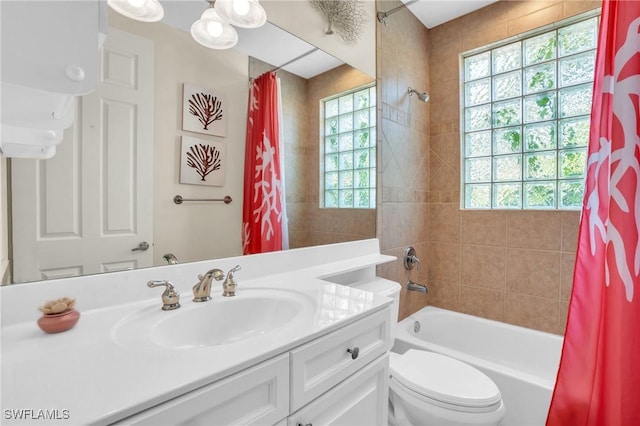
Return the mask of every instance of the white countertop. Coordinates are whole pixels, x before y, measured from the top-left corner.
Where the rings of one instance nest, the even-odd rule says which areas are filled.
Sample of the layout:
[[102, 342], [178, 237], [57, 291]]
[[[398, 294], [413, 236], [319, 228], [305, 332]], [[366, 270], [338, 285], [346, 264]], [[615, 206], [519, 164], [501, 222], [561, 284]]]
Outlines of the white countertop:
[[[172, 315], [175, 311], [160, 311], [160, 289], [149, 290], [145, 298], [127, 303], [82, 310], [82, 302], [78, 301], [81, 318], [74, 328], [66, 332], [49, 335], [42, 332], [33, 320], [10, 323], [2, 328], [2, 424], [109, 424], [249, 367], [381, 309], [390, 304], [391, 300], [356, 288], [339, 285], [318, 278], [345, 273], [389, 261], [395, 258], [370, 252], [362, 256], [313, 265], [304, 268], [243, 280], [238, 272], [238, 298], [254, 289], [274, 288], [294, 292], [310, 301], [305, 306], [309, 311], [298, 317], [298, 323], [288, 325], [282, 332], [269, 334], [227, 345], [181, 349], [164, 349], [153, 345], [129, 347], [115, 340], [113, 333], [118, 322], [140, 310], [158, 307], [154, 315]], [[7, 418], [6, 410], [32, 410], [31, 417], [38, 416], [40, 410], [53, 411], [60, 416], [58, 420], [13, 422]], [[182, 287], [181, 309], [216, 309], [216, 300], [221, 299], [217, 281], [212, 292], [213, 300], [192, 306], [191, 293]], [[193, 326], [213, 327], [213, 324], [194, 324]]]

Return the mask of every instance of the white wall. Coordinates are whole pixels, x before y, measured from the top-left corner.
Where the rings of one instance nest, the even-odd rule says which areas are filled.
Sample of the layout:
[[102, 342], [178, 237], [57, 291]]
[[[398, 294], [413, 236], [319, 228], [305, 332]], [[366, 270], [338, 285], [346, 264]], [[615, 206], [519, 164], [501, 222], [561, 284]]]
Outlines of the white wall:
[[[109, 25], [153, 40], [155, 44], [155, 55], [154, 176], [154, 210], [154, 264], [163, 264], [162, 255], [170, 251], [182, 262], [241, 255], [241, 228], [244, 162], [244, 151], [248, 89], [248, 56], [232, 50], [218, 51], [205, 48], [197, 44], [188, 33], [161, 23], [148, 24], [131, 21], [110, 11]], [[182, 135], [211, 140], [222, 140], [226, 146], [226, 179], [223, 187], [215, 187], [179, 184], [180, 141]], [[182, 130], [182, 87], [183, 83], [216, 90], [226, 95], [228, 110], [228, 126], [226, 139]], [[174, 204], [173, 198], [177, 193], [187, 198], [222, 198], [227, 194], [234, 199], [228, 206], [221, 202], [211, 202]]]

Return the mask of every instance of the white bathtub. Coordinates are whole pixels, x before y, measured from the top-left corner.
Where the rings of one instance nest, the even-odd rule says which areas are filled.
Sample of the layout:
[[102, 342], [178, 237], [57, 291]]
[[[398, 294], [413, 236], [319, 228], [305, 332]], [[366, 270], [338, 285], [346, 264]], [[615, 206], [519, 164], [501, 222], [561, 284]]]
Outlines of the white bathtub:
[[[401, 354], [411, 348], [418, 348], [443, 354], [456, 358], [474, 366], [489, 376], [500, 389], [506, 409], [506, 416], [503, 422], [505, 426], [521, 425], [525, 426], [544, 425], [558, 368], [563, 340], [560, 336], [433, 307], [427, 307], [398, 323], [393, 351]], [[420, 322], [420, 331], [414, 331], [415, 322]]]

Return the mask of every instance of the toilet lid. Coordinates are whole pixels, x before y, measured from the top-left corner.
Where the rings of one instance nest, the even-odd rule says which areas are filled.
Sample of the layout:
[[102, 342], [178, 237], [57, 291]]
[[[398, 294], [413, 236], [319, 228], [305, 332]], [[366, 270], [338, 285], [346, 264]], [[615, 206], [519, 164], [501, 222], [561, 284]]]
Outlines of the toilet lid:
[[431, 352], [410, 349], [403, 355], [391, 358], [390, 362], [391, 376], [408, 389], [424, 396], [441, 402], [464, 407], [488, 407], [499, 403], [501, 399], [501, 394], [495, 383], [486, 375], [472, 366], [450, 357]]

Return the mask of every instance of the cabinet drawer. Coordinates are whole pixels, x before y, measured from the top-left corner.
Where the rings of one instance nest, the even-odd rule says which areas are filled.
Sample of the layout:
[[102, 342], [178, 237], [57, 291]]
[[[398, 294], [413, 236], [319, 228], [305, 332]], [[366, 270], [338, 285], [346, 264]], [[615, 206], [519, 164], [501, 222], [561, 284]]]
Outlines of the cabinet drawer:
[[[291, 351], [291, 411], [295, 411], [323, 393], [327, 391], [382, 354], [390, 347], [390, 317], [389, 308], [384, 309], [330, 334]], [[346, 350], [354, 350], [358, 349], [357, 358]]]
[[220, 425], [273, 425], [289, 414], [289, 359], [287, 353], [246, 370], [196, 390], [123, 420], [117, 425], [205, 425], [209, 426]]
[[386, 426], [388, 422], [388, 354], [385, 354], [331, 390], [292, 415], [288, 418], [287, 426], [312, 425], [353, 426], [359, 425], [368, 426]]

